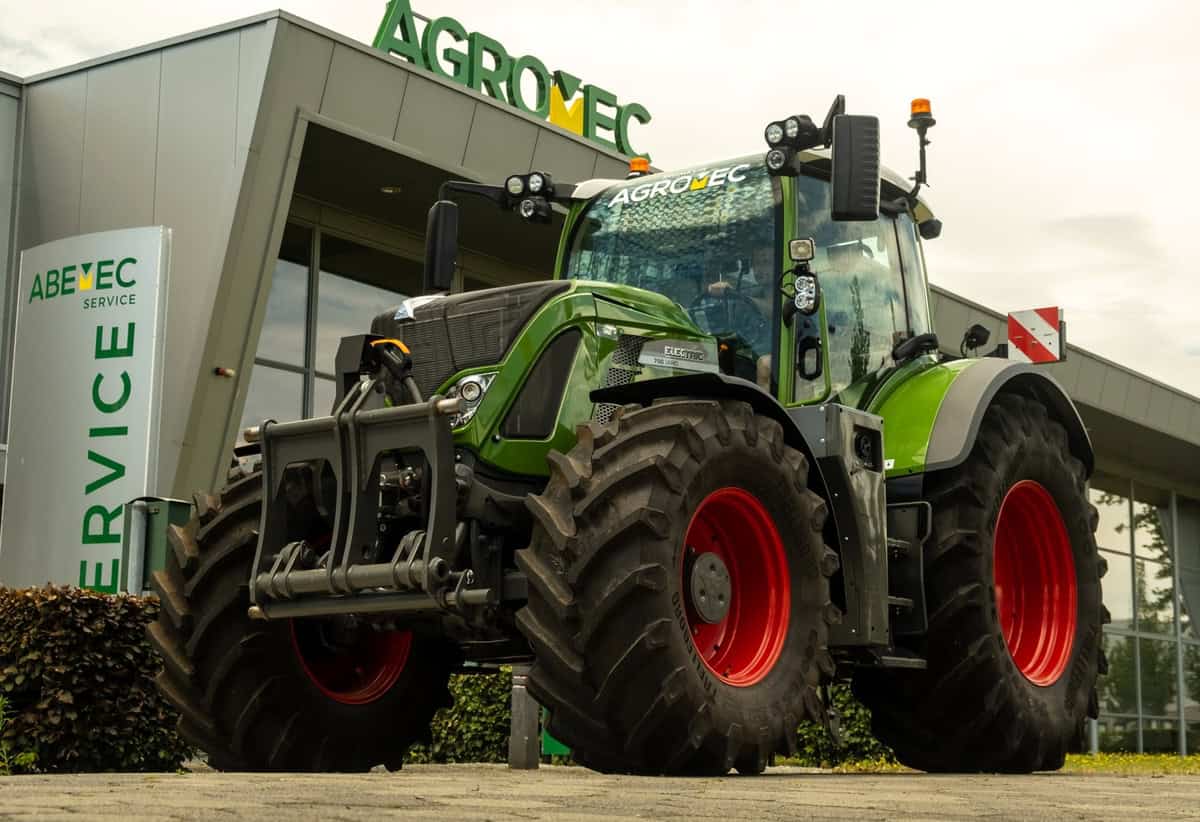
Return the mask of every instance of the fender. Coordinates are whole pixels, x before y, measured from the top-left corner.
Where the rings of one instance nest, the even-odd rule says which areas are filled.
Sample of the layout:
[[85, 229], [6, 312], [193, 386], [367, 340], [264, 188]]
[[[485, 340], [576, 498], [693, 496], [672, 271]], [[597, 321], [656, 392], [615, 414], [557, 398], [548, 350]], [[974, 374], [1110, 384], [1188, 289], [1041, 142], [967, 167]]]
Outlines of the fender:
[[696, 373], [648, 380], [593, 390], [590, 394], [591, 401], [623, 405], [627, 404], [650, 405], [654, 400], [666, 397], [681, 397], [737, 400], [747, 402], [757, 414], [776, 420], [783, 427], [785, 443], [805, 454], [816, 482], [823, 488], [825, 479], [820, 475], [820, 468], [813, 452], [798, 426], [782, 405], [771, 395], [755, 383], [744, 379], [719, 373]]
[[909, 377], [896, 390], [881, 392], [882, 398], [871, 410], [885, 418], [885, 451], [894, 464], [888, 473], [890, 478], [947, 469], [961, 464], [970, 453], [986, 410], [1001, 390], [1012, 391], [1045, 403], [1050, 415], [1066, 428], [1070, 450], [1084, 465], [1089, 478], [1094, 468], [1094, 452], [1085, 426], [1068, 394], [1054, 378], [1035, 366], [996, 358], [980, 358], [939, 364]]

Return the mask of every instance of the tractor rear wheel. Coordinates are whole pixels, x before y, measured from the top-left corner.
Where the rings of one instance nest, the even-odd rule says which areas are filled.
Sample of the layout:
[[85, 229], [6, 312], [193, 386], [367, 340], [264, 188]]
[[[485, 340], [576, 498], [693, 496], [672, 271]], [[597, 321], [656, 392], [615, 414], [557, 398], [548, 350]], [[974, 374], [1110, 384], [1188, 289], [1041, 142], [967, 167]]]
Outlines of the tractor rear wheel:
[[818, 686], [835, 672], [827, 647], [828, 621], [833, 618], [828, 579], [838, 568], [837, 557], [821, 540], [828, 507], [809, 487], [805, 455], [784, 443], [782, 427], [743, 403], [679, 400], [623, 409], [612, 423], [581, 425], [574, 449], [550, 457], [551, 476], [545, 492], [528, 500], [535, 523], [530, 546], [516, 555], [529, 580], [529, 601], [516, 620], [536, 653], [528, 688], [550, 712], [549, 731], [572, 748], [575, 759], [592, 768], [612, 772], [706, 774], [761, 772], [777, 749], [795, 750], [799, 722], [822, 717]]
[[[211, 766], [222, 770], [363, 771], [380, 764], [397, 769], [411, 743], [427, 737], [433, 711], [450, 704], [447, 682], [456, 659], [446, 644], [405, 631], [381, 631], [348, 618], [253, 621], [247, 616], [249, 579], [256, 546], [261, 508], [262, 482], [260, 473], [235, 467], [220, 497], [198, 497], [197, 516], [185, 528], [172, 528], [166, 569], [154, 573], [153, 584], [162, 604], [159, 620], [148, 627], [150, 639], [165, 661], [158, 678], [159, 690], [180, 710], [179, 733], [208, 754]], [[318, 543], [328, 528], [312, 517], [313, 534], [297, 535]]]
[[1037, 400], [1002, 392], [986, 412], [971, 454], [961, 466], [927, 477], [927, 496], [933, 507], [933, 532], [926, 545], [925, 573], [929, 628], [920, 651], [929, 661], [926, 671], [866, 671], [855, 677], [855, 692], [871, 710], [874, 732], [907, 765], [929, 771], [969, 771], [1027, 772], [1058, 769], [1080, 740], [1086, 716], [1097, 716], [1096, 678], [1107, 669], [1099, 641], [1107, 613], [1102, 605], [1100, 579], [1106, 567], [1095, 545], [1096, 512], [1088, 501], [1084, 466], [1070, 453], [1066, 431]]

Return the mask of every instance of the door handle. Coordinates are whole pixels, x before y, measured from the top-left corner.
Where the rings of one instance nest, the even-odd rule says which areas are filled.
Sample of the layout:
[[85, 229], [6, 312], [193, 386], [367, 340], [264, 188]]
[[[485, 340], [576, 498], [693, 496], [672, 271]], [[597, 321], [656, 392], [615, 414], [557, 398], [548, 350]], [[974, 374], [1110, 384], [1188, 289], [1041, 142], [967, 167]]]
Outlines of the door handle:
[[[797, 347], [797, 371], [800, 377], [810, 381], [820, 378], [823, 372], [823, 362], [821, 341], [819, 337], [811, 336], [802, 337]], [[806, 363], [810, 352], [815, 352], [813, 367], [810, 371]]]

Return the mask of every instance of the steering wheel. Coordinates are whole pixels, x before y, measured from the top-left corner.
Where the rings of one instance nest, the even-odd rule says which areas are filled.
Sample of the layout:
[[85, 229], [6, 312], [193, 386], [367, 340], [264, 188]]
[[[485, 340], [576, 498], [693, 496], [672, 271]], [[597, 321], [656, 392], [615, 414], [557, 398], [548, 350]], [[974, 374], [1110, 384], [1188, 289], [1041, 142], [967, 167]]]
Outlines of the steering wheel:
[[753, 299], [731, 287], [724, 290], [721, 295], [713, 295], [704, 291], [696, 297], [688, 308], [688, 313], [702, 330], [715, 335], [736, 335], [757, 350], [764, 339], [769, 340], [770, 321]]

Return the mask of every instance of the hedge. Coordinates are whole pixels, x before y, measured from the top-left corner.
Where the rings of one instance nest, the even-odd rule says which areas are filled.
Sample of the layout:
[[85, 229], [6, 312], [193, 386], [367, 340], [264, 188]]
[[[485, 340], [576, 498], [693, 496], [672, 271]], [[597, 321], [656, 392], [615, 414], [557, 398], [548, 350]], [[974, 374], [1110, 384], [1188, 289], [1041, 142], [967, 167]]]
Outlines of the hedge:
[[177, 714], [158, 693], [153, 681], [162, 664], [145, 637], [145, 625], [157, 617], [158, 600], [125, 595], [115, 596], [68, 587], [48, 587], [40, 589], [0, 589], [0, 688], [9, 716], [0, 735], [7, 751], [34, 753], [33, 763], [15, 763], [13, 770], [51, 772], [110, 771], [169, 771], [177, 769], [193, 752], [175, 732]]
[[[8, 720], [0, 720], [0, 751], [13, 772], [176, 771], [193, 752], [175, 732], [176, 712], [158, 693], [153, 682], [161, 663], [145, 638], [144, 626], [157, 617], [158, 600], [125, 595], [115, 596], [72, 588], [51, 587], [21, 590], [0, 588], [0, 694]], [[434, 715], [429, 744], [415, 746], [408, 752], [407, 763], [506, 762], [510, 719], [511, 672], [506, 668], [497, 673], [455, 675], [449, 684], [455, 703]], [[848, 761], [892, 759], [891, 752], [871, 736], [869, 712], [854, 699], [847, 686], [832, 687], [834, 701], [842, 715], [842, 747], [834, 747], [822, 726], [804, 722], [798, 730], [799, 756], [789, 762], [826, 767]]]
[[455, 703], [436, 712], [431, 727], [431, 741], [426, 745], [417, 745], [410, 749], [404, 761], [412, 763], [444, 763], [507, 762], [510, 723], [511, 669], [504, 668], [499, 672], [452, 675], [449, 688]]
[[[432, 743], [411, 749], [405, 761], [414, 763], [481, 762], [506, 762], [510, 719], [511, 673], [507, 668], [498, 673], [452, 676], [450, 688], [455, 704], [435, 714], [431, 731]], [[840, 732], [842, 745], [834, 746], [824, 726], [811, 722], [802, 723], [798, 731], [798, 755], [787, 762], [811, 767], [831, 767], [847, 762], [868, 761], [895, 761], [891, 750], [875, 739], [870, 731], [870, 712], [856, 700], [847, 685], [836, 685], [831, 688], [831, 696], [841, 715]]]

